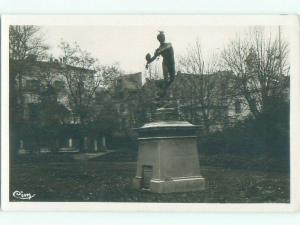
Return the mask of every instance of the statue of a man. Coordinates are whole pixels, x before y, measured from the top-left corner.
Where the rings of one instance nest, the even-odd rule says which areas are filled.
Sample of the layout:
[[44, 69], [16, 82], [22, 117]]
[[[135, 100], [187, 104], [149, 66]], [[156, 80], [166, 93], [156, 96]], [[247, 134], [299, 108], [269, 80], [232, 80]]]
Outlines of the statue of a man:
[[165, 40], [165, 35], [163, 31], [159, 31], [159, 33], [157, 36], [158, 41], [160, 42], [160, 46], [156, 49], [153, 57], [148, 53], [146, 56], [147, 63], [146, 65], [146, 69], [148, 69], [148, 65], [155, 60], [158, 56], [162, 56], [163, 58], [162, 66], [164, 79], [170, 82], [170, 83], [174, 80], [175, 76], [175, 68], [174, 51], [172, 46], [171, 43], [166, 43]]

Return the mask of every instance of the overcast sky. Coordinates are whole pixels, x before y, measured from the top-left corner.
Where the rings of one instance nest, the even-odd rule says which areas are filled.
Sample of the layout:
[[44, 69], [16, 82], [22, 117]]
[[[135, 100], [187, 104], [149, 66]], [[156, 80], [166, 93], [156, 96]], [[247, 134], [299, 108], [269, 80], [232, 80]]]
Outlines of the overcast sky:
[[[80, 45], [82, 49], [87, 50], [103, 64], [119, 63], [122, 70], [126, 73], [145, 72], [145, 56], [148, 52], [152, 55], [159, 44], [156, 38], [159, 30], [164, 30], [166, 37], [166, 42], [171, 42], [175, 52], [175, 57], [185, 54], [188, 46], [194, 43], [198, 38], [205, 54], [222, 50], [227, 43], [238, 35], [244, 35], [249, 31], [250, 27], [242, 26], [237, 27], [229, 26], [196, 26], [190, 27], [186, 26], [182, 27], [174, 26], [162, 27], [142, 26], [144, 27], [134, 26], [46, 26], [42, 28], [45, 34], [46, 41], [50, 46], [50, 52], [54, 57], [58, 57], [60, 53], [58, 46], [61, 40], [73, 43], [75, 41]], [[278, 27], [265, 27], [266, 32], [274, 35], [278, 35]], [[284, 30], [282, 28], [282, 37], [285, 38]]]

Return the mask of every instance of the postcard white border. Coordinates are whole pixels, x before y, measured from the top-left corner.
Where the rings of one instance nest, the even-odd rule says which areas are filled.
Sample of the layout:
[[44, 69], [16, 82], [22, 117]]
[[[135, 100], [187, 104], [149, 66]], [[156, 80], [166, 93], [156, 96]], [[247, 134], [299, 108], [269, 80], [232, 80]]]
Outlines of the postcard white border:
[[[93, 15], [86, 16], [56, 15], [45, 15], [41, 16], [35, 15], [7, 15], [2, 17], [1, 36], [1, 61], [2, 65], [1, 70], [1, 162], [1, 206], [3, 210], [32, 211], [105, 211], [123, 212], [125, 211], [144, 212], [251, 212], [291, 212], [299, 210], [299, 201], [300, 179], [299, 175], [300, 171], [300, 143], [299, 139], [300, 103], [299, 53], [300, 47], [299, 40], [299, 26], [297, 16], [264, 16], [260, 15], [252, 16], [210, 16], [188, 15], [134, 15], [106, 16]], [[291, 124], [290, 128], [291, 144], [291, 181], [290, 185], [291, 191], [289, 204], [266, 203], [257, 204], [207, 203], [119, 203], [103, 202], [99, 203], [83, 202], [9, 202], [9, 138], [8, 134], [9, 120], [9, 104], [8, 99], [9, 93], [8, 76], [9, 72], [8, 41], [8, 27], [10, 24], [50, 25], [67, 25], [71, 26], [88, 25], [124, 26], [128, 25], [153, 26], [232, 26], [260, 25], [265, 26], [278, 25], [290, 27], [291, 59], [291, 111], [290, 116]]]

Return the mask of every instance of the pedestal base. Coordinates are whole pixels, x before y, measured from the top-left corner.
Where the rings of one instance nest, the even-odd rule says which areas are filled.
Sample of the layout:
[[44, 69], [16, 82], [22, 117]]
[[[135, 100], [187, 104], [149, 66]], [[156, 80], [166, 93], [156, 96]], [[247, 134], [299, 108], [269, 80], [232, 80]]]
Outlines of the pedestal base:
[[[205, 190], [205, 179], [202, 177], [187, 177], [183, 178], [175, 178], [167, 180], [164, 180], [154, 179], [150, 181], [150, 188], [148, 189], [144, 189], [155, 193], [164, 193], [183, 192], [200, 191]], [[139, 189], [143, 189], [142, 187], [142, 178], [140, 177], [135, 177], [133, 181], [134, 188]]]
[[199, 160], [197, 146], [197, 137], [195, 133], [195, 126], [185, 121], [163, 121], [146, 124], [138, 130], [139, 132], [139, 147], [136, 176], [133, 181], [133, 186], [138, 189], [147, 190], [157, 193], [187, 192], [192, 191], [200, 191], [205, 189], [205, 181], [200, 172]]

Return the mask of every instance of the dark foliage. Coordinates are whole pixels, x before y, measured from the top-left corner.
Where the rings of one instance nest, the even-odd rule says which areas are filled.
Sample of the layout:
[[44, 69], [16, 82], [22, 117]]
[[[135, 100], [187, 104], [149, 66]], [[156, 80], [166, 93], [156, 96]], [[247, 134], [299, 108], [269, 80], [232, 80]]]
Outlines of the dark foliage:
[[273, 158], [279, 157], [280, 158], [288, 159], [289, 155], [289, 104], [283, 101], [273, 100], [271, 106], [269, 107], [255, 119], [251, 118], [237, 124], [234, 127], [228, 128], [221, 132], [217, 132], [204, 136], [200, 137], [199, 148], [207, 154], [219, 154], [221, 153], [251, 155], [264, 155]]

